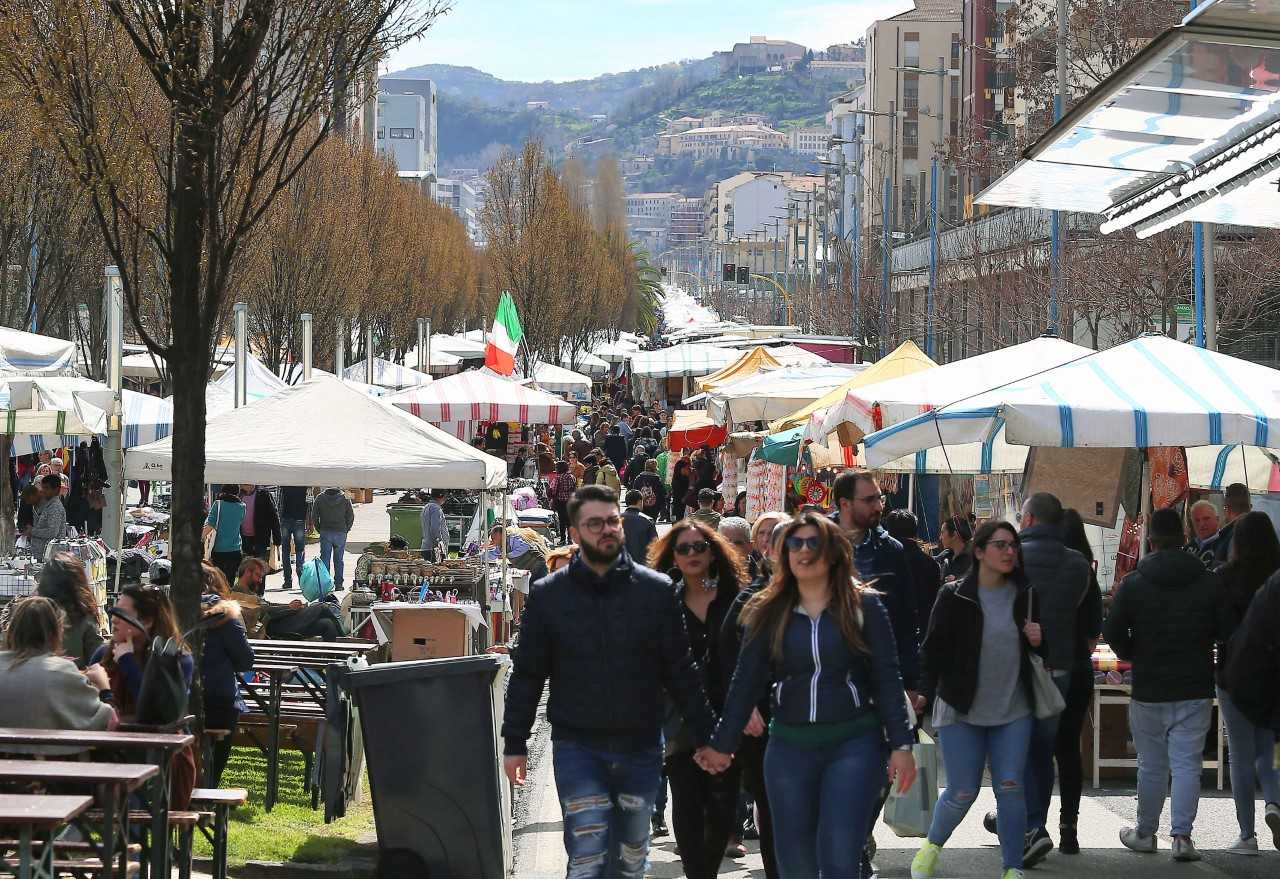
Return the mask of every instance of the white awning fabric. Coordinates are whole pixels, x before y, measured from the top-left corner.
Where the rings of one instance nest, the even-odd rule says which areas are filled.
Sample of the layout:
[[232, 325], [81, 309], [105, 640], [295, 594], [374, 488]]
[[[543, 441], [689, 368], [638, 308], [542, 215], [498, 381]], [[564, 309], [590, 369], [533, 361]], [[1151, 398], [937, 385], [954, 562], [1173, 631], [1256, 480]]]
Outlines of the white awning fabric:
[[0, 372], [20, 373], [26, 375], [49, 375], [70, 374], [74, 371], [75, 345], [69, 341], [22, 331], [7, 327], [0, 327]]
[[721, 369], [738, 360], [742, 355], [741, 351], [694, 343], [685, 343], [655, 350], [634, 352], [630, 358], [632, 375], [643, 378], [660, 379], [688, 376], [695, 377], [708, 375]]
[[[342, 485], [378, 488], [435, 487], [465, 489], [496, 489], [506, 485], [506, 463], [486, 454], [432, 426], [329, 376], [315, 376], [309, 381], [288, 388], [275, 395], [210, 419], [206, 429], [206, 481], [212, 483], [250, 483], [296, 485]], [[172, 437], [128, 450], [124, 465], [128, 479], [167, 479], [171, 477]]]
[[754, 374], [711, 390], [706, 397], [706, 407], [709, 417], [718, 424], [737, 424], [759, 420], [769, 421], [789, 414], [813, 401], [846, 382], [867, 365], [847, 366], [828, 365], [815, 367], [784, 367]]
[[[380, 387], [399, 389], [415, 387], [428, 384], [433, 380], [431, 376], [413, 369], [393, 363], [382, 358], [374, 357], [373, 362], [373, 384]], [[368, 360], [362, 360], [345, 368], [343, 372], [343, 379], [364, 382], [368, 373]], [[460, 362], [460, 358], [452, 358], [455, 365]]]

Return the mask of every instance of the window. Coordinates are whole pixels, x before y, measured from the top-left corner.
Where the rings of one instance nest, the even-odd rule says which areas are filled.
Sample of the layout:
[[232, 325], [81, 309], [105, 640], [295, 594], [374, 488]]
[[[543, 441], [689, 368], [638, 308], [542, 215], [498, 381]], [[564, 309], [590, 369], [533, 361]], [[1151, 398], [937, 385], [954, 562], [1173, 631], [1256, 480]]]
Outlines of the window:
[[960, 69], [961, 47], [961, 40], [959, 34], [951, 33], [950, 58], [950, 69]]
[[919, 139], [918, 132], [918, 121], [906, 120], [903, 124], [903, 145], [906, 147], [917, 148]]
[[908, 32], [904, 34], [904, 56], [903, 65], [909, 67], [920, 67], [920, 36], [918, 32]]
[[411, 128], [389, 128], [389, 134], [391, 139], [415, 139], [415, 129]]
[[917, 111], [919, 107], [919, 77], [915, 74], [908, 73], [904, 75], [903, 86], [903, 110], [908, 112]]
[[384, 128], [378, 126], [376, 134], [376, 138], [380, 140], [385, 138]]
[[911, 178], [903, 179], [902, 188], [901, 227], [908, 230], [914, 229], [917, 221], [917, 189], [915, 183]]

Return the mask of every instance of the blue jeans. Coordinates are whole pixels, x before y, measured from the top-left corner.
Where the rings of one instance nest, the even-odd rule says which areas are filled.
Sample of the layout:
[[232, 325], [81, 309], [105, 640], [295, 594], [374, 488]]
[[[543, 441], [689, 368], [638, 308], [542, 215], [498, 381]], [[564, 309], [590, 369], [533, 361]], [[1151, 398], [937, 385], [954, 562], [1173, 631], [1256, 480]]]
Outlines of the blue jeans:
[[335, 586], [341, 586], [343, 582], [344, 554], [348, 533], [343, 531], [320, 531], [320, 556], [323, 564], [330, 569], [335, 581]]
[[662, 765], [662, 753], [658, 747], [634, 753], [606, 751], [570, 741], [556, 740], [553, 744], [553, 769], [563, 817], [564, 843], [569, 862], [566, 878], [572, 879], [642, 879], [648, 860], [651, 821]]
[[764, 774], [773, 826], [775, 854], [781, 877], [822, 877], [826, 879], [856, 879], [860, 873], [860, 861], [880, 793], [887, 780], [887, 747], [878, 731], [855, 737], [829, 747], [811, 748], [789, 744], [777, 735], [769, 737], [764, 759]]
[[1260, 785], [1265, 803], [1280, 803], [1280, 773], [1274, 768], [1273, 759], [1277, 739], [1275, 731], [1254, 726], [1237, 708], [1226, 691], [1218, 686], [1217, 691], [1220, 711], [1225, 722], [1230, 759], [1229, 763], [1231, 786], [1241, 837], [1248, 838], [1255, 834], [1255, 791]]
[[989, 762], [997, 807], [997, 824], [1003, 869], [1021, 868], [1027, 823], [1025, 795], [1023, 789], [1028, 750], [1035, 718], [1031, 715], [1000, 726], [977, 726], [958, 721], [939, 729], [938, 733], [947, 779], [947, 786], [939, 798], [927, 837], [930, 842], [943, 847], [964, 818], [975, 800], [981, 784], [984, 766]]
[[[282, 544], [281, 551], [284, 583], [289, 586], [292, 582], [295, 572], [299, 577], [304, 563], [305, 541], [305, 520], [297, 519], [281, 519], [281, 538]], [[289, 559], [291, 548], [291, 542], [295, 556], [294, 564], [290, 566]]]
[[[1034, 720], [1024, 778], [1024, 784], [1027, 818], [1026, 825], [1028, 830], [1040, 830], [1046, 825], [1055, 779], [1054, 756], [1061, 713], [1048, 718]], [[1071, 684], [1071, 673], [1054, 673], [1053, 680], [1065, 700]]]
[[1130, 725], [1137, 753], [1137, 830], [1144, 836], [1153, 835], [1157, 829], [1172, 775], [1171, 816], [1171, 834], [1190, 836], [1197, 812], [1203, 764], [1203, 749], [1211, 723], [1211, 699], [1199, 699], [1159, 703], [1130, 702]]

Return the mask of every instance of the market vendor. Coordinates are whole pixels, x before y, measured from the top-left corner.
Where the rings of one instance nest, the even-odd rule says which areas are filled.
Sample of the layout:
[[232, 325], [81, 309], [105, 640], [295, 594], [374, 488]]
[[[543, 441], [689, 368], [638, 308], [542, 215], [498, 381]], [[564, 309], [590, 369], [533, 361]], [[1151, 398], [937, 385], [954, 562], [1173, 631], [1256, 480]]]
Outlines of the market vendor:
[[[549, 550], [537, 535], [529, 529], [513, 528], [511, 534], [507, 536], [507, 559], [510, 566], [530, 572], [530, 582], [534, 583], [546, 576], [548, 572], [546, 560], [549, 554]], [[491, 527], [489, 545], [486, 551], [486, 558], [490, 561], [495, 561], [501, 558], [502, 552], [501, 548], [505, 529], [501, 524]]]

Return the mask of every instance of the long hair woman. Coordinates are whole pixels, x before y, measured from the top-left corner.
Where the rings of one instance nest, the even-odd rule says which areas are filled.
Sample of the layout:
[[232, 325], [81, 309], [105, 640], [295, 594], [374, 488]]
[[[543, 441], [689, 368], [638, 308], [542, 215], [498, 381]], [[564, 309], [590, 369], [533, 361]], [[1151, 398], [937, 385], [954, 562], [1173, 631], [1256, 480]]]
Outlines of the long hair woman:
[[[693, 658], [697, 661], [709, 699], [718, 712], [724, 706], [719, 667], [719, 643], [726, 614], [745, 581], [736, 552], [724, 538], [704, 524], [686, 519], [677, 523], [649, 549], [648, 566], [671, 575], [682, 606]], [[686, 876], [690, 879], [709, 879], [716, 875], [737, 824], [738, 774], [733, 771], [714, 776], [705, 773], [694, 760], [695, 742], [677, 713], [665, 726], [664, 774], [670, 785], [674, 833]]]
[[688, 505], [688, 496], [692, 483], [692, 469], [691, 458], [682, 455], [675, 463], [671, 487], [671, 521], [678, 521], [683, 518]]
[[201, 659], [201, 674], [206, 728], [228, 731], [212, 746], [211, 761], [205, 771], [206, 786], [217, 787], [228, 759], [239, 716], [248, 709], [239, 691], [238, 673], [252, 671], [255, 656], [248, 640], [239, 602], [232, 600], [230, 587], [220, 569], [206, 561], [202, 566], [203, 590], [201, 602], [203, 616], [214, 621], [206, 631]]
[[65, 613], [65, 626], [62, 637], [62, 647], [65, 655], [74, 661], [78, 667], [85, 668], [96, 651], [103, 643], [101, 620], [98, 605], [87, 578], [84, 565], [77, 557], [61, 552], [48, 562], [40, 572], [36, 593], [53, 601]]
[[[1265, 819], [1272, 833], [1273, 842], [1280, 848], [1280, 776], [1273, 763], [1276, 741], [1276, 731], [1255, 724], [1238, 708], [1226, 684], [1224, 671], [1231, 659], [1230, 650], [1233, 640], [1229, 636], [1218, 644], [1217, 696], [1227, 731], [1232, 791], [1240, 836], [1227, 850], [1237, 854], [1253, 855], [1258, 853], [1254, 791], [1260, 786], [1266, 808]], [[1280, 566], [1280, 545], [1273, 525], [1265, 513], [1254, 511], [1245, 514], [1235, 521], [1226, 563], [1219, 568], [1223, 589], [1221, 601], [1226, 605], [1232, 635], [1240, 627], [1256, 592]]]
[[1084, 523], [1077, 510], [1065, 509], [1062, 524], [1065, 546], [1080, 552], [1090, 564], [1090, 582], [1084, 598], [1077, 610], [1074, 655], [1065, 709], [1060, 717], [1055, 749], [1060, 799], [1060, 830], [1059, 851], [1070, 855], [1079, 853], [1077, 826], [1084, 774], [1080, 751], [1080, 738], [1084, 720], [1092, 699], [1094, 682], [1091, 656], [1101, 633], [1102, 619], [1102, 597], [1096, 574], [1096, 562], [1085, 531]]
[[1023, 788], [1023, 777], [1033, 724], [1035, 708], [1030, 653], [1041, 644], [1038, 608], [1020, 563], [1020, 540], [1012, 524], [993, 519], [978, 527], [973, 539], [975, 565], [961, 581], [944, 585], [935, 604], [922, 652], [926, 692], [934, 695], [933, 724], [937, 730], [949, 781], [936, 806], [926, 841], [911, 863], [911, 879], [929, 879], [935, 874], [940, 851], [973, 805], [988, 761], [996, 799], [1003, 879], [1021, 879], [1027, 817]]
[[740, 743], [743, 728], [761, 696], [772, 691], [771, 718], [764, 768], [779, 873], [783, 876], [855, 879], [862, 874], [862, 854], [880, 792], [886, 783], [886, 759], [901, 792], [914, 780], [913, 736], [889, 617], [876, 593], [855, 580], [852, 547], [833, 522], [821, 514], [806, 512], [787, 523], [778, 537], [778, 555], [773, 578], [743, 608], [744, 640], [719, 726], [699, 761], [710, 771], [723, 771]]

